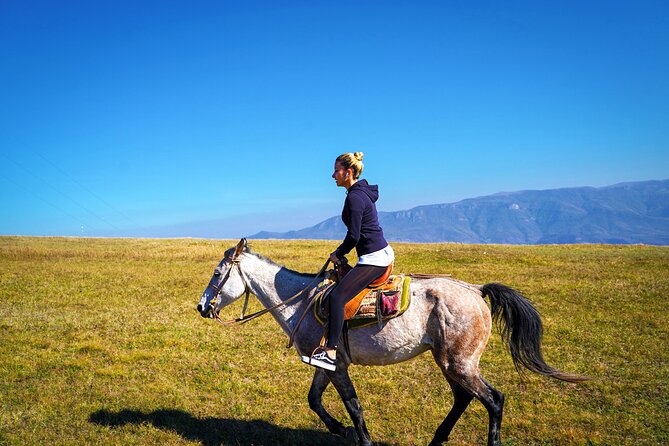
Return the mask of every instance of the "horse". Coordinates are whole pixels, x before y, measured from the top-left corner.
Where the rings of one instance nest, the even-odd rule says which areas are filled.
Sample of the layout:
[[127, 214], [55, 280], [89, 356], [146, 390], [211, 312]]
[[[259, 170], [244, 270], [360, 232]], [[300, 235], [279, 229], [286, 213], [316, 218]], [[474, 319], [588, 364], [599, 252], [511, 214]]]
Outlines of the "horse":
[[[316, 368], [308, 395], [309, 406], [319, 416], [329, 431], [361, 446], [371, 446], [372, 442], [364, 420], [362, 408], [348, 372], [349, 365], [383, 366], [406, 361], [429, 350], [452, 390], [455, 402], [428, 445], [437, 446], [446, 442], [455, 424], [474, 398], [483, 404], [489, 415], [487, 445], [501, 446], [500, 429], [505, 396], [483, 378], [479, 369], [479, 360], [487, 344], [494, 321], [498, 323], [503, 340], [508, 346], [516, 369], [521, 373], [521, 366], [533, 372], [567, 382], [579, 382], [588, 379], [556, 369], [544, 362], [541, 350], [542, 324], [539, 314], [529, 300], [510, 287], [497, 283], [490, 283], [480, 286], [446, 277], [416, 275], [410, 284], [411, 305], [401, 316], [383, 322], [380, 327], [376, 324], [351, 330], [348, 335], [348, 348], [338, 352], [335, 372]], [[256, 296], [265, 308], [260, 313], [270, 312], [286, 334], [290, 336], [299, 355], [308, 355], [319, 345], [324, 330], [308, 307], [316, 291], [316, 282], [322, 280], [327, 261], [319, 274], [305, 274], [288, 269], [249, 249], [244, 238], [237, 245], [227, 250], [200, 298], [197, 309], [203, 317], [218, 319], [219, 311], [245, 294], [248, 302], [249, 292]], [[322, 403], [322, 395], [330, 382], [336, 388], [353, 423], [347, 427], [328, 413]], [[243, 315], [235, 321], [244, 321], [250, 318]], [[486, 296], [490, 301], [490, 310], [485, 302]]]

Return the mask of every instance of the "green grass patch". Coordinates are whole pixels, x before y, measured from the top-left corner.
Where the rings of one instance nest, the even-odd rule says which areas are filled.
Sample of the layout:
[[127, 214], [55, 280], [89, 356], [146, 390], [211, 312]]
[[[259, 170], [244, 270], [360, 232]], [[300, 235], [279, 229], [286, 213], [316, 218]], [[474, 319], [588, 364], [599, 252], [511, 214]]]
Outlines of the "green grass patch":
[[[286, 337], [270, 316], [239, 327], [223, 328], [199, 317], [194, 308], [217, 263], [234, 241], [46, 238], [0, 237], [0, 444], [107, 444], [340, 445], [345, 443], [330, 434], [308, 406], [307, 395], [313, 370], [300, 362], [294, 350], [284, 349]], [[450, 273], [456, 278], [478, 284], [497, 281], [519, 289], [535, 303], [545, 323], [544, 354], [549, 363], [563, 370], [591, 376], [593, 381], [578, 386], [531, 375], [521, 380], [498, 334], [494, 333], [480, 364], [485, 378], [507, 395], [502, 433], [504, 445], [652, 445], [669, 443], [669, 304], [669, 247], [588, 245], [526, 246], [394, 243], [397, 272]], [[386, 367], [353, 367], [351, 371], [374, 441], [388, 445], [426, 445], [452, 405], [450, 390], [428, 353], [407, 363]], [[336, 243], [323, 241], [253, 241], [251, 248], [295, 270], [315, 273]], [[455, 428], [449, 445], [485, 444], [488, 416], [480, 403], [474, 401]], [[347, 415], [334, 389], [329, 388], [323, 399], [331, 413], [349, 424]], [[225, 310], [224, 318], [238, 315], [241, 303]], [[254, 300], [251, 310], [260, 308]]]

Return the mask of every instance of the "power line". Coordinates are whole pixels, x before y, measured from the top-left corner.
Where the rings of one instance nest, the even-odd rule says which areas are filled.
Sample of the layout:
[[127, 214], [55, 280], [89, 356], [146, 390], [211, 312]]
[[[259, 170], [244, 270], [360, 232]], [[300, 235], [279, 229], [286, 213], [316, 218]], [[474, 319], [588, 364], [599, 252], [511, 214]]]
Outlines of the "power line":
[[18, 188], [21, 189], [31, 195], [34, 195], [39, 200], [61, 212], [75, 221], [83, 228], [86, 227], [90, 228], [96, 231], [100, 231], [97, 228], [85, 222], [78, 217], [70, 213], [64, 209], [49, 201], [39, 194], [35, 193], [4, 174], [1, 174], [3, 178], [11, 183]]
[[135, 226], [138, 227], [141, 226], [131, 218], [114, 206], [108, 202], [89, 188], [83, 184], [78, 181], [71, 175], [52, 161], [44, 156], [43, 154], [35, 151], [35, 153], [47, 163], [66, 177], [76, 185], [83, 190], [95, 198], [103, 204]]
[[[58, 193], [95, 218], [101, 221], [112, 228], [117, 231], [122, 231], [118, 227], [113, 224], [97, 214], [67, 194], [61, 191], [49, 182], [42, 178], [20, 163], [13, 159], [8, 157], [5, 153], [5, 158], [8, 159], [16, 165], [46, 185], [50, 188]], [[39, 197], [42, 198], [39, 194], [34, 194]]]

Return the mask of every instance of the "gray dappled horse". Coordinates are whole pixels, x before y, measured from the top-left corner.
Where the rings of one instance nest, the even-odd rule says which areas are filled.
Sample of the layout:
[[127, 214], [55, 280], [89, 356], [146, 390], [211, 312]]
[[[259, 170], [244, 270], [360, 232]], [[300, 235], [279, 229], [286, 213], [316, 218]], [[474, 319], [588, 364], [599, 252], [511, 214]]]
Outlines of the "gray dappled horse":
[[[485, 380], [479, 370], [479, 360], [490, 336], [493, 319], [499, 321], [503, 338], [509, 346], [513, 361], [519, 371], [521, 365], [534, 372], [568, 382], [578, 382], [586, 379], [562, 372], [546, 364], [541, 353], [542, 324], [538, 313], [527, 299], [511, 288], [495, 283], [479, 286], [444, 277], [416, 276], [411, 283], [411, 305], [402, 316], [386, 321], [380, 329], [376, 324], [349, 331], [350, 355], [342, 349], [338, 352], [336, 372], [316, 369], [308, 397], [310, 407], [322, 420], [330, 431], [365, 446], [373, 445], [364, 420], [361, 406], [348, 373], [350, 364], [377, 366], [393, 364], [408, 360], [426, 351], [430, 351], [452, 389], [454, 400], [453, 407], [436, 431], [430, 445], [439, 445], [446, 441], [453, 427], [474, 397], [480, 400], [489, 413], [488, 446], [499, 445], [504, 395]], [[285, 305], [280, 304], [321, 279], [314, 275], [292, 271], [250, 250], [243, 238], [236, 246], [228, 250], [216, 269], [196, 308], [203, 317], [217, 317], [220, 309], [234, 302], [250, 290], [272, 314], [286, 334], [291, 334], [315, 292], [316, 286], [311, 286], [298, 298]], [[293, 339], [299, 355], [309, 355], [320, 342], [324, 329], [309, 310]], [[346, 427], [327, 412], [322, 404], [322, 394], [330, 382], [335, 386], [354, 424], [354, 428]], [[485, 304], [484, 296], [491, 300], [491, 309]]]

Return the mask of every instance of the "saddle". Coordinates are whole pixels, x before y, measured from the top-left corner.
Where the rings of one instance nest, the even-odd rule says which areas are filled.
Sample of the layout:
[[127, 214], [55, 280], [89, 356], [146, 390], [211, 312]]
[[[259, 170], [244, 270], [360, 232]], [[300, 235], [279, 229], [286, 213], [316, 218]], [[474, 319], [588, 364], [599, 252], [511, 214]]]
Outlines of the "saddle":
[[[390, 265], [382, 275], [350, 300], [344, 307], [344, 319], [347, 323], [347, 328], [357, 328], [373, 324], [375, 321], [381, 328], [382, 321], [394, 318], [404, 313], [410, 304], [410, 297], [409, 288], [411, 278], [403, 275], [391, 275], [393, 265]], [[327, 298], [337, 284], [335, 280], [327, 279], [319, 284], [318, 291], [319, 295], [314, 304], [314, 316], [323, 326], [329, 318], [329, 306]]]

